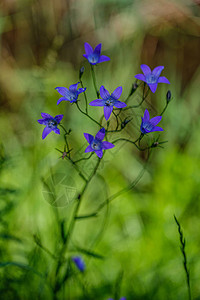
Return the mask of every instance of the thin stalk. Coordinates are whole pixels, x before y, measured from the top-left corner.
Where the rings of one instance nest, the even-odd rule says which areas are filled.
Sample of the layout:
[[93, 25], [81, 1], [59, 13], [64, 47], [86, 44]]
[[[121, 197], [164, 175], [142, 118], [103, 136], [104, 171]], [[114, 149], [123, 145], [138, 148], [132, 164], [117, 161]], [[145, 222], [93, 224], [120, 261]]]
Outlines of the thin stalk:
[[95, 91], [98, 99], [99, 97], [99, 92], [97, 88], [96, 79], [95, 72], [94, 71], [94, 67], [95, 66], [91, 65], [91, 70], [93, 82], [95, 90]]
[[87, 113], [85, 112], [79, 107], [78, 102], [76, 102], [77, 107], [80, 112], [85, 115], [94, 122], [101, 127], [102, 127], [102, 125], [94, 119]]
[[168, 103], [167, 103], [164, 108], [162, 112], [161, 111], [160, 116], [162, 116], [167, 108], [168, 107]]
[[71, 236], [72, 236], [76, 221], [80, 207], [83, 196], [90, 182], [96, 173], [100, 163], [101, 159], [98, 159], [97, 163], [94, 169], [90, 175], [88, 179], [85, 183], [85, 184], [77, 198], [77, 204], [73, 213], [71, 221], [69, 225], [69, 227], [68, 232], [66, 236], [65, 243], [64, 243], [59, 256], [59, 260], [56, 269], [56, 273], [55, 275], [56, 279], [54, 287], [54, 299], [56, 299], [56, 294], [61, 287], [63, 282], [60, 283], [58, 279], [58, 274], [62, 265], [62, 260], [65, 253], [67, 249]]
[[[86, 93], [84, 90], [84, 94], [86, 109], [86, 114], [88, 114], [88, 102]], [[84, 88], [82, 80], [80, 78], [80, 83], [82, 88]]]
[[192, 299], [191, 295], [190, 278], [189, 270], [187, 264], [187, 258], [185, 248], [186, 242], [184, 237], [183, 234], [181, 227], [181, 226], [175, 215], [174, 214], [174, 218], [176, 223], [178, 227], [179, 236], [180, 240], [180, 244], [181, 244], [180, 248], [183, 255], [183, 263], [186, 276], [187, 285], [188, 291], [188, 299], [190, 300]]
[[113, 143], [113, 144], [119, 141], [125, 141], [135, 145], [136, 148], [141, 151], [144, 151], [151, 148], [151, 146], [145, 148], [141, 148], [135, 143], [140, 139], [135, 140], [137, 141], [132, 141], [128, 139], [124, 138], [121, 138], [117, 139], [111, 142]]
[[90, 159], [91, 157], [94, 153], [93, 151], [88, 157], [79, 159], [79, 160], [74, 161], [74, 163], [77, 163], [81, 161]]

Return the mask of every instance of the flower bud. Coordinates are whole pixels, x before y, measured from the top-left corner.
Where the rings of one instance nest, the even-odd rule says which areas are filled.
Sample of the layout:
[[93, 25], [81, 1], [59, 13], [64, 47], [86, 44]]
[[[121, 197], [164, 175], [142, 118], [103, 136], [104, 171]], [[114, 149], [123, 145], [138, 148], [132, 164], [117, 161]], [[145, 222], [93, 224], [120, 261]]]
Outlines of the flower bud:
[[83, 257], [77, 256], [73, 257], [72, 258], [72, 259], [78, 269], [82, 272], [86, 271], [85, 270], [85, 263], [82, 258]]
[[80, 80], [85, 70], [84, 66], [83, 68], [82, 66], [79, 71], [79, 78]]
[[171, 92], [172, 91], [168, 90], [166, 96], [166, 101], [168, 105], [171, 100]]
[[129, 95], [130, 96], [135, 92], [138, 87], [138, 84], [136, 82], [132, 84], [132, 88]]
[[121, 129], [125, 128], [126, 126], [131, 120], [126, 118], [121, 124]]

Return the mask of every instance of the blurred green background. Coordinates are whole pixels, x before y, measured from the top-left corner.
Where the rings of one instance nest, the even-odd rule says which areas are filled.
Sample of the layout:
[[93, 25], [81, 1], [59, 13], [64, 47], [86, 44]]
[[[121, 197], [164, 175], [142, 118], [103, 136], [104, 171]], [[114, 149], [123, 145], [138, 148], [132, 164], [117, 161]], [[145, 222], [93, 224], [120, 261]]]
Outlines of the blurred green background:
[[[160, 124], [164, 129], [160, 140], [168, 140], [163, 149], [157, 147], [153, 152], [145, 173], [135, 189], [121, 195], [116, 199], [95, 218], [77, 222], [68, 255], [81, 255], [76, 249], [77, 245], [103, 255], [105, 259], [98, 259], [82, 253], [86, 266], [86, 273], [79, 274], [72, 263], [73, 274], [58, 295], [59, 299], [104, 299], [125, 296], [129, 299], [188, 299], [186, 280], [179, 245], [179, 237], [173, 215], [177, 216], [184, 231], [193, 299], [200, 299], [200, 261], [199, 257], [200, 237], [199, 233], [200, 223], [200, 138], [199, 134], [200, 124], [199, 84], [200, 80], [199, 58], [200, 40], [200, 2], [196, 0], [181, 1], [149, 0], [145, 1], [115, 0], [10, 0], [0, 2], [0, 31], [1, 35], [0, 52], [0, 137], [1, 141], [0, 158], [0, 299], [53, 299], [51, 285], [54, 279], [55, 260], [35, 242], [34, 235], [39, 238], [43, 246], [56, 255], [61, 247], [59, 224], [64, 218], [67, 227], [74, 205], [72, 196], [66, 205], [59, 204], [51, 205], [45, 196], [44, 183], [54, 174], [67, 174], [67, 180], [76, 192], [80, 189], [81, 181], [69, 163], [60, 159], [60, 155], [54, 148], [63, 149], [63, 137], [52, 133], [43, 141], [41, 137], [43, 128], [37, 121], [42, 111], [54, 115], [64, 113], [64, 124], [67, 129], [71, 128], [70, 143], [76, 157], [82, 156], [86, 145], [83, 132], [96, 134], [98, 127], [78, 112], [75, 106], [66, 102], [56, 105], [59, 95], [54, 87], [70, 85], [77, 82], [80, 67], [85, 66], [83, 82], [87, 89], [89, 101], [96, 99], [88, 63], [83, 57], [85, 41], [95, 46], [101, 42], [103, 53], [111, 58], [110, 62], [99, 64], [96, 69], [97, 83], [99, 87], [103, 85], [111, 92], [118, 86], [123, 85], [122, 101], [126, 99], [135, 75], [140, 73], [140, 64], [144, 63], [153, 68], [159, 65], [165, 66], [163, 73], [171, 82], [170, 88], [173, 98]], [[99, 172], [105, 178], [105, 182], [97, 176], [89, 187], [82, 203], [81, 213], [91, 213], [110, 195], [125, 187], [138, 176], [145, 163], [145, 155], [129, 144], [107, 151]], [[140, 109], [136, 109], [134, 119], [122, 133], [113, 135], [110, 140], [119, 136], [138, 138], [140, 119], [146, 107], [152, 116], [160, 113], [165, 105], [165, 96], [169, 86], [161, 83], [155, 94], [151, 93]], [[87, 163], [80, 165], [87, 173], [96, 161], [94, 155]], [[103, 110], [90, 108], [91, 115], [97, 118], [101, 116]], [[141, 94], [140, 89], [130, 102], [136, 104]], [[158, 135], [153, 133], [149, 139]], [[85, 101], [82, 94], [80, 100]]]

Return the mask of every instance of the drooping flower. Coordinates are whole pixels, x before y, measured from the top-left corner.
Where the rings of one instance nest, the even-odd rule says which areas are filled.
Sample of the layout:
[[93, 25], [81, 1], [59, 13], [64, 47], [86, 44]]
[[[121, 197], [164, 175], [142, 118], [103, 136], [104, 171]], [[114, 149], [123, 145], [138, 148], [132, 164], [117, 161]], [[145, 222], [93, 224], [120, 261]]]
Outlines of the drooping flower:
[[47, 135], [52, 131], [53, 131], [57, 134], [60, 134], [60, 130], [57, 127], [57, 126], [61, 121], [63, 117], [63, 115], [57, 115], [54, 117], [46, 113], [41, 113], [42, 119], [40, 119], [37, 121], [41, 124], [46, 126], [43, 131], [42, 135], [42, 139], [46, 138]]
[[144, 64], [143, 64], [140, 66], [144, 74], [139, 74], [135, 75], [135, 79], [136, 78], [145, 82], [146, 82], [149, 87], [154, 94], [157, 88], [157, 84], [160, 83], [165, 83], [170, 84], [169, 80], [166, 77], [162, 76], [160, 78], [160, 75], [161, 73], [164, 68], [164, 66], [159, 66], [153, 69], [155, 70], [151, 71], [150, 67]]
[[101, 128], [98, 132], [95, 137], [87, 133], [84, 133], [84, 137], [85, 137], [89, 144], [89, 145], [85, 150], [86, 154], [88, 152], [92, 152], [94, 151], [99, 158], [102, 158], [103, 154], [103, 150], [109, 149], [114, 147], [116, 146], [111, 143], [106, 141], [103, 141], [103, 140], [105, 136], [105, 128]]
[[78, 95], [86, 90], [86, 88], [81, 88], [77, 89], [80, 82], [78, 82], [78, 83], [70, 85], [69, 89], [68, 89], [65, 87], [58, 87], [54, 88], [64, 97], [62, 97], [57, 101], [57, 105], [62, 101], [70, 101], [68, 102], [73, 103], [77, 101], [78, 97]]
[[95, 65], [102, 62], [109, 61], [110, 59], [110, 58], [104, 55], [101, 55], [101, 48], [102, 44], [98, 44], [95, 48], [93, 51], [93, 49], [89, 43], [86, 43], [84, 44], [85, 48], [85, 53], [87, 53], [82, 55], [88, 60], [88, 61], [91, 65]]
[[100, 88], [100, 95], [102, 99], [96, 99], [89, 103], [89, 105], [94, 106], [104, 106], [104, 115], [106, 120], [108, 120], [109, 119], [113, 109], [113, 105], [114, 106], [117, 108], [122, 108], [127, 106], [127, 104], [118, 100], [120, 97], [122, 92], [122, 88], [121, 86], [116, 88], [110, 96], [110, 94], [105, 88], [103, 85]]
[[156, 125], [161, 121], [162, 117], [163, 116], [157, 116], [151, 119], [150, 118], [148, 110], [146, 109], [144, 113], [144, 117], [142, 117], [142, 120], [140, 129], [143, 134], [144, 134], [156, 131], [163, 131], [163, 129], [161, 127], [157, 126]]
[[81, 256], [76, 256], [72, 257], [72, 259], [78, 269], [82, 272], [86, 271], [85, 270], [85, 263], [82, 258]]

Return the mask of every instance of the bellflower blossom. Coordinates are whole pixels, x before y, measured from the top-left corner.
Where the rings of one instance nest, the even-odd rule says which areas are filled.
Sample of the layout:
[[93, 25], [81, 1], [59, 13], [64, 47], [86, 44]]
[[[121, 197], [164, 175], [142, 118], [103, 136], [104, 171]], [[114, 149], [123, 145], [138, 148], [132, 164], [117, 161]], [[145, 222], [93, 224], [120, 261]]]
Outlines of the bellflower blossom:
[[117, 87], [113, 92], [110, 96], [110, 94], [105, 88], [103, 85], [100, 88], [100, 95], [102, 99], [96, 99], [89, 103], [89, 105], [94, 106], [104, 106], [104, 115], [106, 120], [108, 120], [109, 119], [113, 109], [113, 105], [114, 106], [118, 108], [122, 108], [127, 106], [127, 104], [117, 100], [120, 98], [122, 91], [122, 87]]
[[47, 135], [52, 131], [53, 131], [57, 134], [60, 134], [60, 130], [57, 127], [57, 126], [61, 121], [63, 117], [63, 115], [57, 115], [54, 117], [46, 113], [41, 113], [42, 119], [40, 119], [37, 121], [41, 124], [46, 126], [43, 131], [42, 135], [42, 139], [46, 138]]
[[103, 150], [109, 149], [114, 147], [116, 146], [111, 143], [106, 141], [101, 141], [104, 139], [105, 135], [105, 128], [101, 128], [98, 132], [95, 137], [87, 133], [84, 133], [84, 137], [85, 137], [89, 144], [89, 145], [85, 150], [86, 154], [88, 152], [92, 152], [94, 151], [99, 158], [102, 158], [103, 154]]
[[80, 82], [78, 82], [78, 83], [70, 85], [69, 89], [68, 89], [64, 87], [58, 87], [54, 88], [64, 97], [62, 97], [57, 101], [57, 105], [62, 101], [70, 101], [68, 102], [73, 103], [77, 101], [78, 97], [78, 95], [86, 90], [86, 88], [81, 88], [77, 89]]
[[135, 75], [135, 79], [136, 78], [145, 82], [146, 82], [149, 87], [154, 94], [157, 88], [157, 84], [160, 83], [165, 83], [170, 84], [169, 80], [166, 77], [162, 76], [160, 78], [160, 75], [161, 73], [164, 68], [164, 66], [159, 66], [153, 69], [155, 70], [151, 71], [150, 67], [144, 64], [143, 64], [140, 66], [144, 74], [139, 74]]
[[110, 59], [110, 58], [104, 55], [101, 55], [101, 48], [102, 44], [98, 44], [95, 48], [93, 51], [93, 49], [89, 43], [86, 43], [84, 44], [85, 48], [85, 53], [87, 53], [82, 55], [88, 60], [88, 61], [91, 65], [95, 65], [102, 62], [109, 61]]
[[148, 110], [146, 109], [144, 113], [144, 117], [142, 117], [142, 121], [140, 129], [143, 134], [144, 134], [156, 131], [163, 131], [163, 129], [161, 127], [155, 126], [161, 121], [162, 117], [163, 116], [157, 116], [151, 119], [150, 118]]
[[85, 270], [85, 263], [82, 258], [83, 257], [78, 256], [74, 256], [73, 258], [72, 256], [72, 259], [78, 269], [82, 272], [86, 271]]

